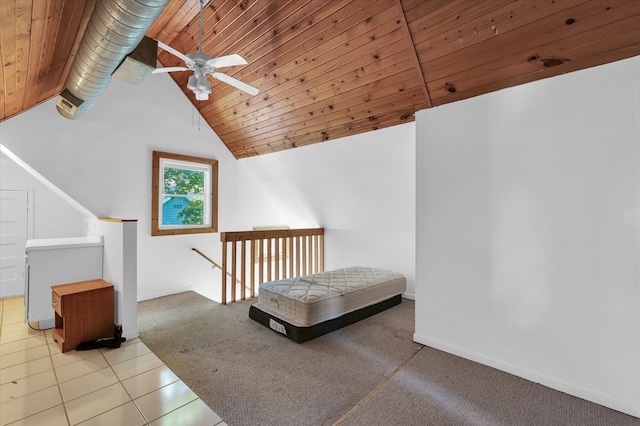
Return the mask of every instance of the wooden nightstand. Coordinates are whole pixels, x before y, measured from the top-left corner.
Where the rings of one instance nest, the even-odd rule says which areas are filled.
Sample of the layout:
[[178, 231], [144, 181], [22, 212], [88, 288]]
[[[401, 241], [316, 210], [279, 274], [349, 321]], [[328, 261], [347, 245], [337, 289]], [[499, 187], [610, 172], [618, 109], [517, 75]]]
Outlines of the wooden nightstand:
[[53, 331], [53, 338], [59, 345], [62, 352], [73, 350], [81, 343], [114, 336], [114, 286], [106, 281], [100, 279], [52, 286], [52, 303], [55, 313], [55, 327]]

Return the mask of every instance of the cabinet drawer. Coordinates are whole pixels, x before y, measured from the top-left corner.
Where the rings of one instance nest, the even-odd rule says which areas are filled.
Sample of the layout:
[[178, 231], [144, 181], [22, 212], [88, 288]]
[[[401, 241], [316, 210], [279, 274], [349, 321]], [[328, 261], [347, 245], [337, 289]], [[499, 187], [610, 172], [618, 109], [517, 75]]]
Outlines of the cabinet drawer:
[[54, 291], [52, 291], [52, 306], [55, 311], [59, 316], [63, 316], [62, 309], [62, 298]]

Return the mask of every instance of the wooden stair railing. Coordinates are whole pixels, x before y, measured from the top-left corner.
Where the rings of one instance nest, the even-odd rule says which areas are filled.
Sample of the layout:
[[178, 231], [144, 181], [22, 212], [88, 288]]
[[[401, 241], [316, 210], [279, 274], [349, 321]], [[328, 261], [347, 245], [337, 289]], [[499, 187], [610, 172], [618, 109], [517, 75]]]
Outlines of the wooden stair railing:
[[[247, 299], [247, 290], [250, 298], [256, 297], [259, 285], [265, 282], [294, 277], [320, 272], [324, 271], [324, 228], [309, 228], [305, 229], [283, 229], [252, 231], [224, 232], [220, 233], [222, 248], [222, 303], [227, 304], [228, 286], [231, 294], [230, 301], [234, 302], [238, 300], [237, 295], [239, 286], [241, 300]], [[232, 278], [228, 283], [227, 275]]]

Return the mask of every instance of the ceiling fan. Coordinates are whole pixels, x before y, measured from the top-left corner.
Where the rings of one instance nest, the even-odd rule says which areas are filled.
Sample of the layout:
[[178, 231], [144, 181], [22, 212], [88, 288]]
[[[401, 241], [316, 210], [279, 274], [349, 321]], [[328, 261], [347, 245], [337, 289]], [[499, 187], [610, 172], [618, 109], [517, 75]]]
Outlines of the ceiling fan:
[[212, 58], [202, 53], [203, 31], [203, 9], [205, 0], [199, 0], [200, 6], [200, 28], [199, 51], [185, 54], [178, 51], [158, 40], [157, 41], [160, 48], [183, 60], [186, 66], [181, 67], [171, 67], [157, 68], [151, 73], [160, 73], [191, 70], [193, 73], [188, 80], [187, 88], [194, 92], [197, 100], [208, 100], [211, 90], [211, 86], [207, 76], [208, 73], [215, 78], [233, 86], [251, 95], [257, 95], [260, 91], [252, 86], [226, 74], [215, 71], [219, 68], [240, 65], [246, 65], [247, 61], [243, 57], [238, 54], [234, 54]]

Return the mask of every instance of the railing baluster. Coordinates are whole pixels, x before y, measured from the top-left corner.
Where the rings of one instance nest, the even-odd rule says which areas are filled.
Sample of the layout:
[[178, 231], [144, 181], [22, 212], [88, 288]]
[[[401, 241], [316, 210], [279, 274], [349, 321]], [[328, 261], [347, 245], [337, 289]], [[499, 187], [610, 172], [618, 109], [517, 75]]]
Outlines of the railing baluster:
[[308, 249], [308, 257], [309, 273], [315, 273], [315, 271], [313, 265], [313, 236], [309, 236], [307, 237]]
[[[257, 288], [262, 282], [293, 277], [322, 271], [324, 259], [323, 228], [311, 229], [281, 229], [254, 231], [232, 232], [221, 233], [222, 251], [222, 267], [223, 272], [222, 287], [222, 303], [226, 305], [228, 294], [227, 288], [228, 284], [227, 274], [231, 277], [231, 301], [237, 301], [237, 285], [241, 286], [240, 299], [247, 299], [247, 288], [249, 288], [249, 297], [257, 297]], [[229, 243], [232, 251], [229, 257]], [[236, 261], [240, 257], [240, 266]], [[247, 268], [249, 268], [249, 277], [247, 277]], [[242, 250], [238, 257], [238, 249]], [[239, 274], [241, 279], [236, 279]], [[239, 248], [237, 242], [241, 242]], [[256, 278], [256, 266], [258, 270]], [[250, 244], [245, 243], [250, 240]]]
[[302, 248], [301, 257], [302, 267], [302, 271], [301, 275], [307, 275], [307, 263], [306, 259], [307, 245], [307, 239], [306, 235], [301, 237], [302, 241]]
[[274, 265], [274, 280], [278, 280], [280, 279], [279, 268], [279, 249], [280, 251], [279, 244], [279, 238], [274, 238], [274, 257], [273, 261]]
[[242, 290], [241, 299], [244, 300], [246, 299], [246, 240], [242, 240], [241, 243], [241, 262], [240, 260], [241, 266], [241, 288]]
[[249, 267], [250, 265], [250, 288], [251, 296], [252, 298], [256, 296], [255, 285], [255, 261], [256, 251], [255, 240], [251, 238], [250, 249], [251, 250], [250, 255], [251, 261]]
[[272, 239], [268, 237], [267, 242], [267, 281], [271, 281], [273, 279], [272, 276]]
[[296, 276], [300, 276], [304, 275], [303, 253], [303, 236], [299, 236], [297, 239], [297, 243], [298, 245], [296, 255], [297, 259], [296, 260], [297, 271], [296, 272]]
[[287, 278], [287, 273], [286, 266], [287, 260], [289, 257], [288, 253], [288, 249], [287, 238], [285, 237], [283, 238], [282, 239], [282, 253], [283, 253], [281, 261], [282, 262], [281, 266], [282, 272], [282, 278]]
[[259, 255], [258, 259], [259, 267], [259, 283], [261, 283], [265, 281], [263, 280], [264, 274], [264, 239], [260, 239], [259, 250]]
[[231, 295], [232, 301], [236, 301], [236, 286], [237, 288], [236, 279], [236, 273], [237, 263], [236, 259], [237, 255], [237, 241], [233, 241], [232, 244], [232, 261], [231, 259], [232, 265], [232, 270], [231, 272], [232, 276], [231, 281], [232, 285], [231, 290]]
[[227, 276], [225, 272], [227, 271], [227, 248], [228, 244], [225, 242], [223, 242], [222, 253], [222, 300], [222, 304], [227, 304], [226, 296], [227, 298]]

